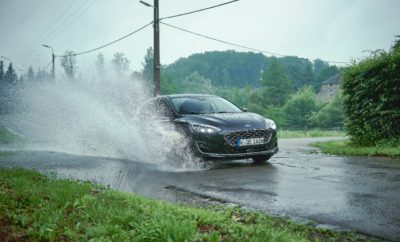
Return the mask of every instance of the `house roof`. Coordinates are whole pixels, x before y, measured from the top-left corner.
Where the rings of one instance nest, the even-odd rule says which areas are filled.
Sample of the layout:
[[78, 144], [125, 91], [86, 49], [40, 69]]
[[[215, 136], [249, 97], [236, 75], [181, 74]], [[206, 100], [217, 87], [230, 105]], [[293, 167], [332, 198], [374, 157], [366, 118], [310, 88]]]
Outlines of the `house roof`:
[[341, 81], [340, 74], [335, 74], [337, 75], [332, 76], [328, 79], [321, 84], [340, 84]]

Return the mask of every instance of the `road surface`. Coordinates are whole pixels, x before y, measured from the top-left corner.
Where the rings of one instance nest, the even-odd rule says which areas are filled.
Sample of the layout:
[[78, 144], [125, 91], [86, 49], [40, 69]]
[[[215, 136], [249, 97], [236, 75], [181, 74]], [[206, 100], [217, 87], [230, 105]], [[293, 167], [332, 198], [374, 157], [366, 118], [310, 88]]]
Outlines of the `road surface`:
[[280, 152], [271, 159], [269, 163], [262, 165], [253, 165], [249, 159], [235, 162], [216, 162], [211, 168], [188, 171], [178, 171], [161, 169], [156, 165], [127, 160], [93, 157], [45, 151], [21, 151], [0, 157], [0, 167], [21, 167], [34, 168], [44, 172], [55, 172], [63, 176], [78, 179], [95, 181], [119, 190], [137, 193], [150, 197], [181, 203], [195, 203], [219, 201], [237, 204], [250, 208], [260, 209], [269, 213], [311, 220], [317, 223], [348, 230], [349, 229], [388, 240], [400, 241], [400, 160], [380, 158], [352, 157], [342, 157], [319, 154], [315, 149], [307, 147], [308, 142], [326, 140], [322, 138], [313, 139], [280, 139]]

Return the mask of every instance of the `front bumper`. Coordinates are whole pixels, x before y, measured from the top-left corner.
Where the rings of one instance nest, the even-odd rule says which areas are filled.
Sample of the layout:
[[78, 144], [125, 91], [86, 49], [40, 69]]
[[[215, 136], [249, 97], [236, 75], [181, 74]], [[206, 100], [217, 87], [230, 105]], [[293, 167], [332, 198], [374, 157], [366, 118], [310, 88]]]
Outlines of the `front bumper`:
[[276, 130], [270, 130], [272, 135], [268, 142], [264, 144], [259, 145], [243, 146], [236, 146], [229, 144], [225, 138], [227, 133], [223, 133], [212, 135], [194, 135], [193, 137], [195, 152], [200, 156], [206, 159], [241, 159], [254, 157], [259, 156], [271, 156], [277, 153], [279, 149], [278, 149]]
[[242, 159], [254, 157], [256, 156], [269, 155], [271, 156], [277, 153], [279, 149], [278, 147], [273, 148], [268, 150], [260, 151], [249, 152], [241, 153], [209, 153], [203, 152], [197, 147], [198, 148], [198, 152], [200, 153], [202, 157], [212, 159]]

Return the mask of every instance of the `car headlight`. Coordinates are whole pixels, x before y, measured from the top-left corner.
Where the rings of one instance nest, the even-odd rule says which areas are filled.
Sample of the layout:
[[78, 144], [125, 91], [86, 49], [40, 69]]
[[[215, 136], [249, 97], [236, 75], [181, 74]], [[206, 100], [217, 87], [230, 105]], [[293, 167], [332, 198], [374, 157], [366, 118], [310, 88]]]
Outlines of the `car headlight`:
[[190, 126], [193, 131], [197, 133], [213, 134], [216, 133], [220, 132], [222, 130], [219, 128], [214, 126], [201, 124], [194, 123], [190, 123]]
[[270, 129], [276, 130], [277, 127], [276, 126], [275, 122], [273, 120], [269, 119], [265, 119], [266, 125], [266, 129], [272, 128]]

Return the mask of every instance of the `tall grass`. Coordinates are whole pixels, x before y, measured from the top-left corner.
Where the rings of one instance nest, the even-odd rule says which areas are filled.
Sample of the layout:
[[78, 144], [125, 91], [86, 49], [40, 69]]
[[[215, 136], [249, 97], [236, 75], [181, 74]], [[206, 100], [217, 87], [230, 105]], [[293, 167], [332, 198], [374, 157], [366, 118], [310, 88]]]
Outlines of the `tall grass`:
[[299, 138], [320, 137], [343, 137], [346, 135], [345, 131], [339, 130], [321, 130], [317, 129], [303, 130], [286, 130], [282, 129], [284, 130], [278, 130], [278, 138]]
[[324, 153], [336, 155], [360, 156], [377, 156], [396, 157], [400, 157], [400, 145], [398, 144], [384, 143], [373, 146], [362, 146], [354, 144], [350, 141], [346, 140], [336, 140], [338, 141], [318, 142], [310, 144], [317, 147]]
[[244, 212], [238, 209], [215, 207], [217, 208], [202, 209], [180, 206], [144, 198], [134, 195], [112, 191], [90, 183], [50, 179], [35, 172], [17, 169], [11, 170], [0, 169], [0, 232], [4, 240], [54, 241], [206, 241], [305, 241], [309, 240], [336, 241], [353, 241], [357, 236], [352, 233], [340, 233], [315, 228], [310, 225], [299, 225], [282, 218], [274, 218], [259, 212]]

